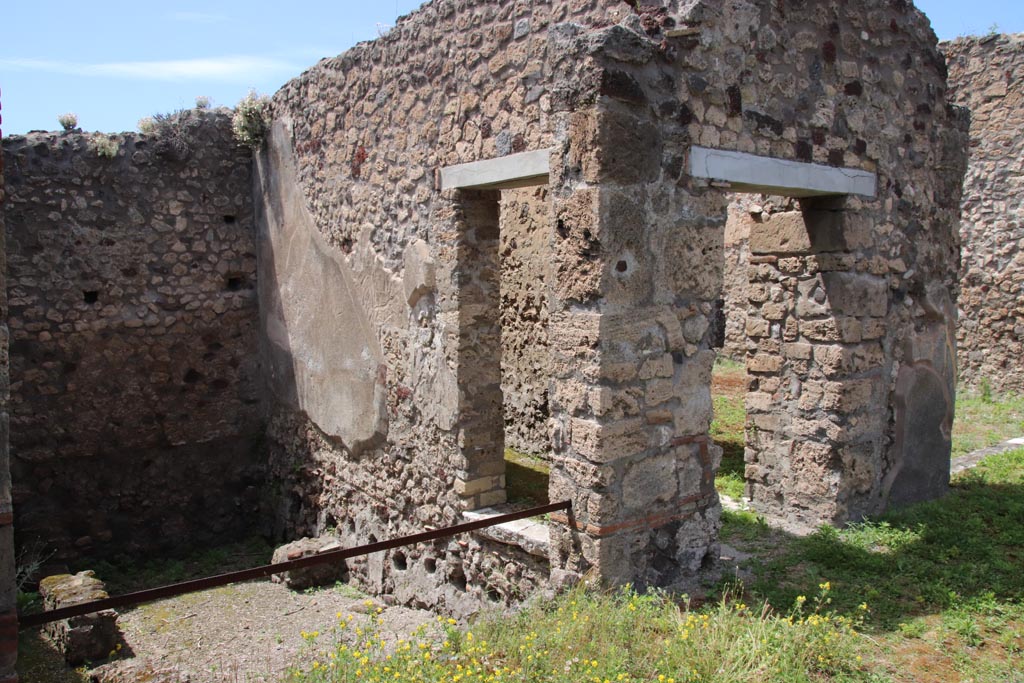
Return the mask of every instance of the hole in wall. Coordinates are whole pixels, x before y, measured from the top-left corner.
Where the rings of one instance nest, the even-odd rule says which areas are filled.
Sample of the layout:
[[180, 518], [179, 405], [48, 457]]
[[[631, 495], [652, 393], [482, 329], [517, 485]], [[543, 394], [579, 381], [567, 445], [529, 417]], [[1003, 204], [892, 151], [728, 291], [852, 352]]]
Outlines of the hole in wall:
[[243, 285], [244, 281], [242, 277], [237, 276], [233, 276], [227, 278], [225, 285], [225, 289], [229, 291], [237, 291], [241, 289]]
[[88, 304], [96, 303], [98, 300], [99, 292], [94, 290], [87, 290], [83, 292], [83, 301]]
[[232, 224], [236, 222], [236, 217], [233, 215], [224, 215], [223, 218], [223, 222], [226, 224]]
[[503, 601], [503, 598], [501, 594], [496, 588], [492, 586], [488, 586], [486, 592], [487, 599], [492, 602], [498, 603]]
[[191, 384], [198, 382], [204, 376], [193, 368], [189, 368], [186, 372], [183, 377], [183, 382]]
[[408, 566], [408, 562], [405, 554], [397, 550], [392, 556], [392, 565], [396, 570], [403, 571], [407, 570]]
[[628, 268], [628, 263], [624, 260], [619, 260], [616, 265], [616, 271], [620, 273], [625, 273]]
[[461, 564], [455, 564], [452, 569], [449, 581], [458, 591], [463, 592], [467, 591], [467, 580], [463, 568]]
[[430, 557], [426, 557], [423, 562], [424, 568], [428, 573], [432, 574], [436, 572], [437, 568], [437, 563], [435, 558]]

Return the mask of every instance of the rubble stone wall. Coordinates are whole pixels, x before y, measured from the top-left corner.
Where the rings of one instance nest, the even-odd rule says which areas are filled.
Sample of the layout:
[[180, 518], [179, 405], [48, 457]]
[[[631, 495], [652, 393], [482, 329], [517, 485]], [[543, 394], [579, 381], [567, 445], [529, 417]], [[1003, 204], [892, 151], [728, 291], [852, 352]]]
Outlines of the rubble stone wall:
[[[384, 37], [322, 62], [283, 87], [274, 97], [275, 126], [259, 163], [261, 287], [266, 284], [265, 349], [279, 407], [270, 429], [273, 469], [283, 480], [278, 529], [287, 536], [336, 524], [345, 540], [364, 542], [460, 521], [463, 510], [504, 502], [502, 367], [501, 289], [518, 299], [505, 310], [543, 307], [542, 291], [523, 299], [524, 285], [511, 276], [515, 263], [505, 258], [507, 278], [502, 282], [500, 203], [507, 218], [530, 192], [437, 191], [437, 168], [553, 146], [551, 116], [553, 91], [549, 32], [554, 25], [573, 20], [585, 25], [617, 21], [629, 8], [612, 2], [438, 0], [403, 19]], [[352, 574], [370, 585], [456, 611], [487, 598], [508, 602], [547, 582], [547, 563], [499, 561], [506, 549], [476, 555], [459, 544], [441, 543], [365, 560]], [[318, 316], [291, 293], [326, 282], [338, 293], [333, 317]], [[532, 379], [517, 386], [505, 372], [512, 418], [543, 410]], [[343, 384], [362, 400], [348, 412], [326, 411], [330, 387]], [[540, 424], [509, 428], [510, 443], [541, 446]], [[506, 350], [523, 349], [523, 363], [532, 362], [525, 328], [511, 328]], [[322, 352], [328, 341], [356, 363]]]
[[[728, 198], [715, 186], [686, 175], [687, 150], [691, 143], [797, 161], [864, 169], [879, 175], [876, 198], [802, 199], [801, 211], [771, 215], [752, 227], [747, 366], [752, 378], [748, 401], [747, 489], [759, 511], [797, 526], [842, 521], [945, 491], [952, 407], [959, 183], [965, 162], [962, 113], [946, 106], [944, 63], [926, 19], [909, 5], [878, 2], [843, 7], [819, 2], [796, 13], [771, 3], [688, 4], [684, 22], [696, 30], [672, 35], [618, 25], [582, 39], [580, 53], [598, 62], [601, 88], [596, 111], [569, 113], [570, 144], [577, 145], [590, 195], [577, 183], [572, 199], [591, 222], [574, 221], [572, 236], [594, 235], [602, 244], [592, 278], [573, 281], [582, 301], [600, 301], [593, 324], [602, 336], [600, 364], [616, 361], [614, 378], [601, 385], [615, 411], [563, 426], [575, 450], [583, 427], [606, 438], [618, 455], [611, 472], [594, 475], [590, 505], [613, 523], [593, 549], [634, 575], [645, 568], [654, 581], [673, 571], [657, 549], [676, 544], [675, 559], [684, 566], [700, 565], [717, 524], [715, 494], [704, 483], [716, 464], [704, 437], [711, 412], [705, 378], [710, 366], [706, 320], [722, 287], [722, 243]], [[667, 522], [658, 530], [639, 522], [632, 502], [646, 489], [629, 487], [630, 480], [656, 486], [659, 504], [644, 511]], [[634, 367], [663, 353], [673, 365], [636, 374]], [[580, 476], [554, 468], [561, 491], [580, 486]], [[679, 463], [703, 463], [691, 473]], [[620, 491], [600, 482], [622, 481]], [[645, 234], [621, 226], [647, 226]]]
[[550, 449], [547, 429], [549, 384], [548, 310], [546, 273], [550, 247], [551, 206], [546, 187], [503, 191], [501, 196], [499, 237], [500, 241], [501, 279], [502, 391], [505, 427], [505, 445], [518, 451], [546, 457]]
[[[876, 172], [877, 197], [803, 200], [801, 210], [769, 215], [752, 227], [746, 361], [752, 377], [747, 474], [755, 506], [795, 524], [841, 521], [944, 490], [941, 465], [952, 401], [957, 206], [964, 159], [963, 117], [946, 105], [944, 64], [926, 19], [908, 4], [876, 0], [851, 7], [816, 1], [798, 11], [768, 0], [632, 7], [608, 0], [538, 2], [438, 0], [402, 20], [384, 37], [317, 65], [276, 93], [270, 142], [258, 160], [260, 282], [264, 349], [278, 404], [270, 438], [283, 534], [335, 526], [351, 541], [379, 539], [458, 520], [462, 511], [504, 501], [503, 442], [500, 190], [438, 190], [438, 167], [551, 147], [549, 252], [546, 263], [551, 500], [573, 500], [573, 516], [553, 516], [551, 571], [556, 582], [596, 568], [606, 580], [671, 586], [715, 558], [719, 506], [712, 482], [719, 454], [709, 441], [710, 317], [721, 291], [727, 194], [688, 175], [688, 150], [695, 145]], [[536, 565], [511, 582], [474, 555], [445, 553], [441, 544], [368, 559], [354, 574], [372, 585], [453, 609], [468, 597], [490, 595], [501, 601], [546, 578]]]
[[7, 320], [8, 308], [6, 288], [6, 245], [4, 231], [4, 206], [6, 201], [3, 156], [0, 154], [0, 682], [13, 683], [18, 679], [15, 669], [18, 648], [17, 617], [16, 556], [13, 528], [14, 519], [11, 495], [9, 435], [9, 357], [8, 353], [9, 331]]
[[746, 321], [748, 302], [746, 294], [748, 285], [750, 214], [742, 202], [734, 201], [729, 204], [723, 249], [724, 258], [723, 287], [716, 313], [717, 317], [713, 324], [717, 326], [719, 337], [715, 339], [716, 345], [720, 346], [722, 355], [733, 360], [741, 360], [745, 357], [747, 340], [746, 329]]
[[962, 261], [960, 267], [961, 294], [959, 302], [958, 357], [961, 386], [976, 389], [985, 384], [997, 391], [1024, 392], [1024, 368], [1019, 361], [1024, 353], [1024, 305], [1020, 296], [1024, 279], [1024, 250], [1019, 249], [1024, 230], [1024, 141], [1020, 134], [1024, 121], [1024, 34], [961, 38], [942, 45], [949, 64], [951, 99], [971, 110], [970, 160], [964, 184], [961, 227]]
[[4, 171], [8, 194], [3, 210], [6, 227], [11, 340], [11, 451], [19, 543], [30, 545], [38, 539], [56, 548], [58, 561], [86, 554], [165, 552], [254, 530], [259, 525], [259, 488], [263, 483], [262, 428], [257, 340], [256, 268], [249, 150], [234, 144], [227, 113], [194, 111], [179, 116], [171, 136], [33, 133], [3, 139]]

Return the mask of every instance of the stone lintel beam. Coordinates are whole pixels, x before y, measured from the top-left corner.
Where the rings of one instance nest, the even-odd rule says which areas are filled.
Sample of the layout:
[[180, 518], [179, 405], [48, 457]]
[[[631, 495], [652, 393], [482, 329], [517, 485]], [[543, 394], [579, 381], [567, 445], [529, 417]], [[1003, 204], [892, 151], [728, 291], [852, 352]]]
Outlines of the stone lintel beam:
[[773, 158], [739, 152], [695, 146], [691, 148], [689, 171], [691, 176], [729, 183], [731, 190], [796, 197], [850, 194], [875, 197], [877, 182], [876, 174], [857, 169], [832, 167], [824, 165]]
[[440, 169], [440, 190], [461, 189], [507, 189], [547, 184], [551, 149], [543, 149], [513, 154], [496, 158], [444, 167]]

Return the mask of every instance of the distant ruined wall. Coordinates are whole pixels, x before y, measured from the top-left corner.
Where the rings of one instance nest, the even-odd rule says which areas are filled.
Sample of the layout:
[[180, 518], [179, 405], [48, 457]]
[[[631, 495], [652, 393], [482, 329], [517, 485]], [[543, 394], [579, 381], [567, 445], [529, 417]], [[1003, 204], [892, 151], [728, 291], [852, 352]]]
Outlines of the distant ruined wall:
[[550, 253], [550, 201], [545, 187], [502, 191], [500, 211], [502, 370], [502, 392], [504, 401], [505, 445], [518, 451], [544, 456], [549, 452], [548, 424], [549, 362], [546, 266]]
[[976, 388], [985, 383], [997, 391], [1024, 392], [1024, 298], [1022, 294], [1024, 275], [1024, 135], [1024, 34], [961, 38], [943, 45], [949, 66], [951, 99], [971, 110], [970, 160], [964, 184], [961, 226], [962, 260], [960, 268], [961, 289], [958, 333], [960, 382], [963, 386]]
[[81, 133], [37, 133], [2, 140], [8, 200], [2, 209], [6, 223], [11, 339], [11, 445], [17, 530], [21, 543], [41, 542], [56, 549], [58, 561], [85, 555], [170, 551], [254, 529], [260, 524], [258, 487], [263, 483], [255, 259], [250, 152], [233, 141], [227, 113], [193, 111], [180, 115], [173, 136], [112, 135], [117, 154], [111, 159], [98, 151], [108, 137]]

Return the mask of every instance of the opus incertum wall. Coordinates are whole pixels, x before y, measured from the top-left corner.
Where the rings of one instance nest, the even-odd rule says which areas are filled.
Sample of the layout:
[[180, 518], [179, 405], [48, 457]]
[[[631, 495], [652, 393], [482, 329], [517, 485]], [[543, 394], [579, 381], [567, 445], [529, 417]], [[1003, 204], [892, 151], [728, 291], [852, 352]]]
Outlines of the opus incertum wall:
[[16, 556], [13, 529], [14, 514], [11, 499], [11, 490], [9, 448], [9, 361], [8, 351], [9, 333], [7, 322], [8, 314], [6, 287], [6, 251], [4, 227], [4, 205], [6, 199], [2, 155], [0, 155], [0, 683], [17, 683], [18, 677], [15, 668], [17, 656], [17, 601], [15, 577], [15, 560]]
[[163, 134], [32, 133], [3, 139], [7, 272], [10, 335], [12, 475], [19, 544], [53, 551], [52, 561], [61, 562], [84, 556], [166, 553], [262, 529], [264, 455], [260, 448], [264, 426], [257, 347], [256, 267], [251, 192], [251, 153], [232, 139], [228, 113], [195, 111], [182, 113]]
[[[407, 601], [454, 607], [473, 595], [509, 601], [550, 575], [560, 581], [594, 570], [606, 580], [672, 586], [715, 559], [719, 506], [711, 481], [720, 454], [706, 436], [711, 415], [709, 320], [722, 286], [722, 249], [727, 200], [734, 192], [770, 192], [797, 197], [799, 210], [771, 216], [751, 228], [747, 479], [755, 508], [794, 527], [847, 520], [945, 491], [955, 363], [956, 227], [967, 118], [947, 105], [944, 63], [926, 19], [908, 4], [869, 2], [846, 7], [815, 1], [791, 13], [769, 2], [691, 3], [632, 9], [618, 2], [452, 2], [429, 3], [382, 38], [321, 63], [284, 87], [274, 98], [274, 130], [258, 161], [260, 279], [265, 353], [278, 400], [270, 431], [273, 472], [294, 494], [281, 511], [290, 527], [305, 532], [335, 525], [347, 538], [364, 540], [454, 521], [466, 510], [501, 503], [505, 499], [502, 454], [507, 382], [503, 374], [503, 230], [510, 194], [530, 185], [550, 202], [542, 277], [546, 310], [547, 443], [553, 500], [572, 498], [575, 514], [552, 523], [549, 566], [481, 552], [483, 541], [418, 548], [353, 567], [367, 583]], [[701, 153], [765, 165], [755, 178], [693, 165]], [[533, 159], [547, 150], [547, 173], [516, 169], [515, 159]], [[452, 176], [487, 160], [479, 182]], [[775, 183], [770, 176], [785, 166], [804, 180]], [[819, 175], [863, 179], [823, 187]]]
[[[5, 140], [7, 206], [16, 506], [29, 529], [73, 554], [144, 544], [149, 536], [120, 516], [126, 503], [148, 515], [160, 539], [233, 533], [235, 522], [271, 514], [279, 536], [335, 532], [347, 543], [363, 543], [453, 523], [507, 501], [503, 446], [539, 453], [551, 463], [550, 499], [573, 501], [573, 511], [518, 539], [509, 530], [360, 557], [348, 569], [367, 587], [413, 605], [468, 612], [484, 601], [511, 603], [551, 580], [558, 585], [590, 573], [611, 583], [680, 587], [716, 560], [720, 507], [712, 482], [721, 452], [709, 439], [712, 322], [721, 290], [727, 204], [737, 192], [785, 195], [789, 211], [762, 211], [751, 225], [744, 354], [750, 378], [746, 451], [748, 492], [756, 510], [793, 527], [842, 522], [945, 491], [953, 402], [958, 205], [965, 160], [965, 115], [947, 104], [944, 63], [926, 19], [907, 3], [809, 1], [796, 10], [768, 0], [632, 6], [609, 0], [436, 0], [400, 21], [386, 36], [315, 65], [275, 94], [269, 138], [253, 159], [229, 140], [224, 119], [196, 129], [211, 138], [188, 158], [166, 140], [124, 136], [112, 161], [97, 154], [89, 137], [46, 135]], [[77, 495], [74, 520], [55, 513], [55, 500]]]
[[960, 379], [963, 386], [977, 388], [986, 385], [997, 391], [1024, 392], [1024, 369], [1020, 361], [1024, 348], [1024, 309], [1021, 302], [1021, 288], [1024, 283], [1024, 255], [1019, 248], [1024, 229], [1024, 141], [1019, 134], [1024, 121], [1024, 34], [961, 38], [942, 45], [949, 64], [951, 100], [971, 110], [970, 141], [970, 161], [964, 183], [961, 232], [962, 253], [958, 335]]

